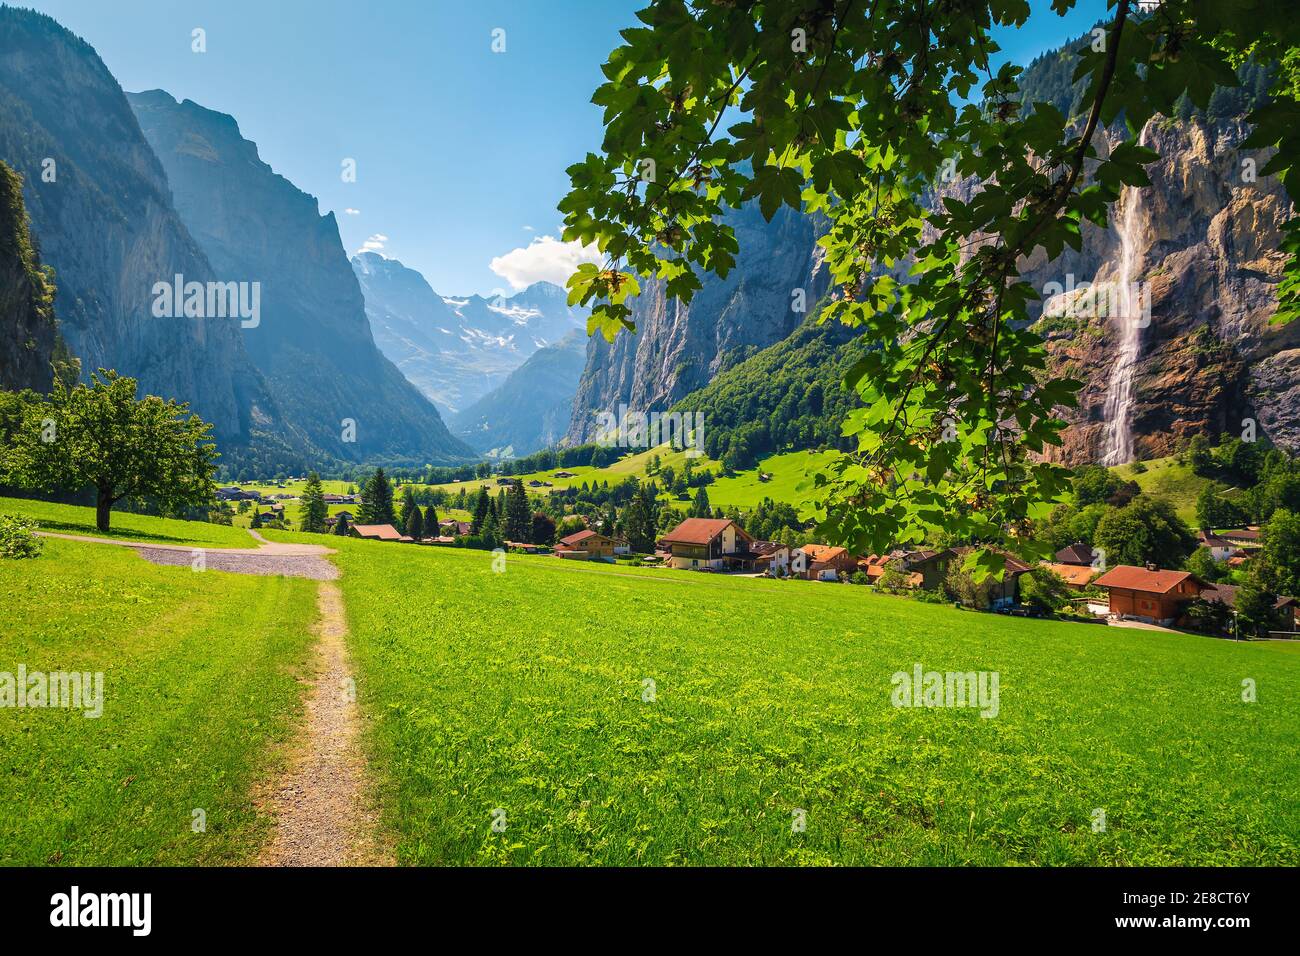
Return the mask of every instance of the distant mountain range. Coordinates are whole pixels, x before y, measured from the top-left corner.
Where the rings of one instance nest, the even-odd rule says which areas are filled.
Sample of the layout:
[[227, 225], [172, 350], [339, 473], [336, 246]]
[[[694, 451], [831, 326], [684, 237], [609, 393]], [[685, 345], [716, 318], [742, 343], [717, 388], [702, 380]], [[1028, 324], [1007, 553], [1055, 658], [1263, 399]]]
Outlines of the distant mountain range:
[[537, 282], [511, 297], [443, 296], [436, 293], [421, 274], [398, 261], [368, 251], [353, 257], [352, 266], [365, 298], [366, 309], [375, 340], [386, 356], [428, 397], [447, 413], [460, 412], [487, 394], [537, 350], [556, 343], [576, 329], [584, 329], [589, 310], [568, 307], [564, 290], [548, 282]]
[[575, 391], [585, 363], [586, 336], [573, 329], [559, 344], [538, 349], [499, 386], [463, 410], [448, 417], [448, 425], [456, 435], [489, 458], [519, 457], [559, 443], [569, 428]]

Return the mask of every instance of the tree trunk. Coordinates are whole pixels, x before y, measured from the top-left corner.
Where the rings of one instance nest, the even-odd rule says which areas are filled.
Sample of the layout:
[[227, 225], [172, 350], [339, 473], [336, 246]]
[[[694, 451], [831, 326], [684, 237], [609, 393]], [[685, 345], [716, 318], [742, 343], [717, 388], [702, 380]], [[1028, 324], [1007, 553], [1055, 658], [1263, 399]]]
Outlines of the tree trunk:
[[107, 532], [110, 527], [110, 513], [112, 504], [111, 491], [100, 487], [97, 491], [96, 524], [97, 529], [102, 532]]

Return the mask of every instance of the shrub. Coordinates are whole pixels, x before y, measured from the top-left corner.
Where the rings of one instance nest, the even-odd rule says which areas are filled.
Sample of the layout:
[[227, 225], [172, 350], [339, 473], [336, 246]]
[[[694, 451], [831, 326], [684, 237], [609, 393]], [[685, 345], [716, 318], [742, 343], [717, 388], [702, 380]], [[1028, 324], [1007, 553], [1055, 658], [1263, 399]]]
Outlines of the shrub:
[[42, 549], [42, 542], [36, 535], [37, 524], [29, 519], [19, 516], [0, 514], [0, 557], [13, 559], [32, 558], [39, 556]]

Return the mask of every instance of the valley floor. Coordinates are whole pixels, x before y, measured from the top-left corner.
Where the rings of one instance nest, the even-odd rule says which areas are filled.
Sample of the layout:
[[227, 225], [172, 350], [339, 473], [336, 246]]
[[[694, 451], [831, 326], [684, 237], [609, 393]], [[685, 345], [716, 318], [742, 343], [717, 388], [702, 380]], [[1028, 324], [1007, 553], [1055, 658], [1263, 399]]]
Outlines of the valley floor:
[[[40, 559], [0, 562], [0, 671], [72, 670], [104, 673], [103, 717], [68, 710], [0, 709], [6, 799], [0, 807], [0, 863], [150, 864], [275, 862], [287, 803], [333, 799], [310, 760], [332, 750], [317, 713], [340, 672], [353, 677], [359, 750], [347, 761], [356, 791], [374, 791], [378, 818], [351, 819], [348, 845], [370, 848], [350, 862], [388, 858], [410, 865], [1085, 864], [1294, 864], [1300, 861], [1300, 756], [1293, 744], [1300, 717], [1300, 656], [1294, 647], [983, 615], [812, 583], [685, 575], [508, 554], [502, 566], [491, 553], [267, 532], [268, 540], [325, 544], [343, 575], [336, 583], [154, 566], [130, 549], [48, 538]], [[997, 675], [998, 696], [981, 707], [894, 707], [897, 675], [922, 670]], [[339, 588], [346, 620], [346, 672], [323, 666], [318, 588]]]

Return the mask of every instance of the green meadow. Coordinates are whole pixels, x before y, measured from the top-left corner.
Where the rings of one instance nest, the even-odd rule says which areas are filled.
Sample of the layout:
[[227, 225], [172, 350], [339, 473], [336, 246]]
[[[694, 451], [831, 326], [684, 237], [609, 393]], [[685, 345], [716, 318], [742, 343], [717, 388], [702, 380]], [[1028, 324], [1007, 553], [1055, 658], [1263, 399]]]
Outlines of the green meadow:
[[218, 525], [202, 521], [184, 521], [116, 511], [112, 512], [109, 532], [100, 532], [95, 525], [95, 508], [33, 500], [0, 497], [0, 513], [19, 514], [35, 519], [43, 531], [84, 536], [103, 537], [163, 545], [191, 546], [207, 548], [248, 548], [256, 545], [245, 530], [237, 527]]
[[[544, 557], [509, 556], [500, 574], [486, 552], [340, 541], [353, 654], [388, 825], [397, 833], [399, 860], [408, 864], [842, 864], [1001, 865], [1292, 864], [1300, 862], [1300, 758], [1293, 740], [1300, 718], [1300, 657], [1290, 647], [986, 615], [871, 594], [863, 588], [587, 566]], [[1000, 680], [998, 716], [988, 720], [971, 708], [900, 708], [891, 705], [892, 675], [918, 663], [928, 671], [996, 671]], [[1257, 702], [1241, 699], [1246, 679], [1257, 687]]]
[[[230, 864], [244, 861], [264, 839], [268, 821], [257, 813], [250, 794], [276, 767], [276, 743], [286, 740], [297, 719], [315, 612], [315, 582], [295, 579], [245, 576], [152, 565], [127, 548], [48, 539], [40, 558], [0, 561], [0, 672], [102, 672], [102, 715], [88, 719], [83, 710], [0, 707], [0, 769], [5, 783], [0, 806], [0, 865], [115, 865]], [[195, 810], [203, 810], [205, 830], [195, 832]], [[157, 524], [159, 535], [170, 529], [159, 519], [143, 519]]]

